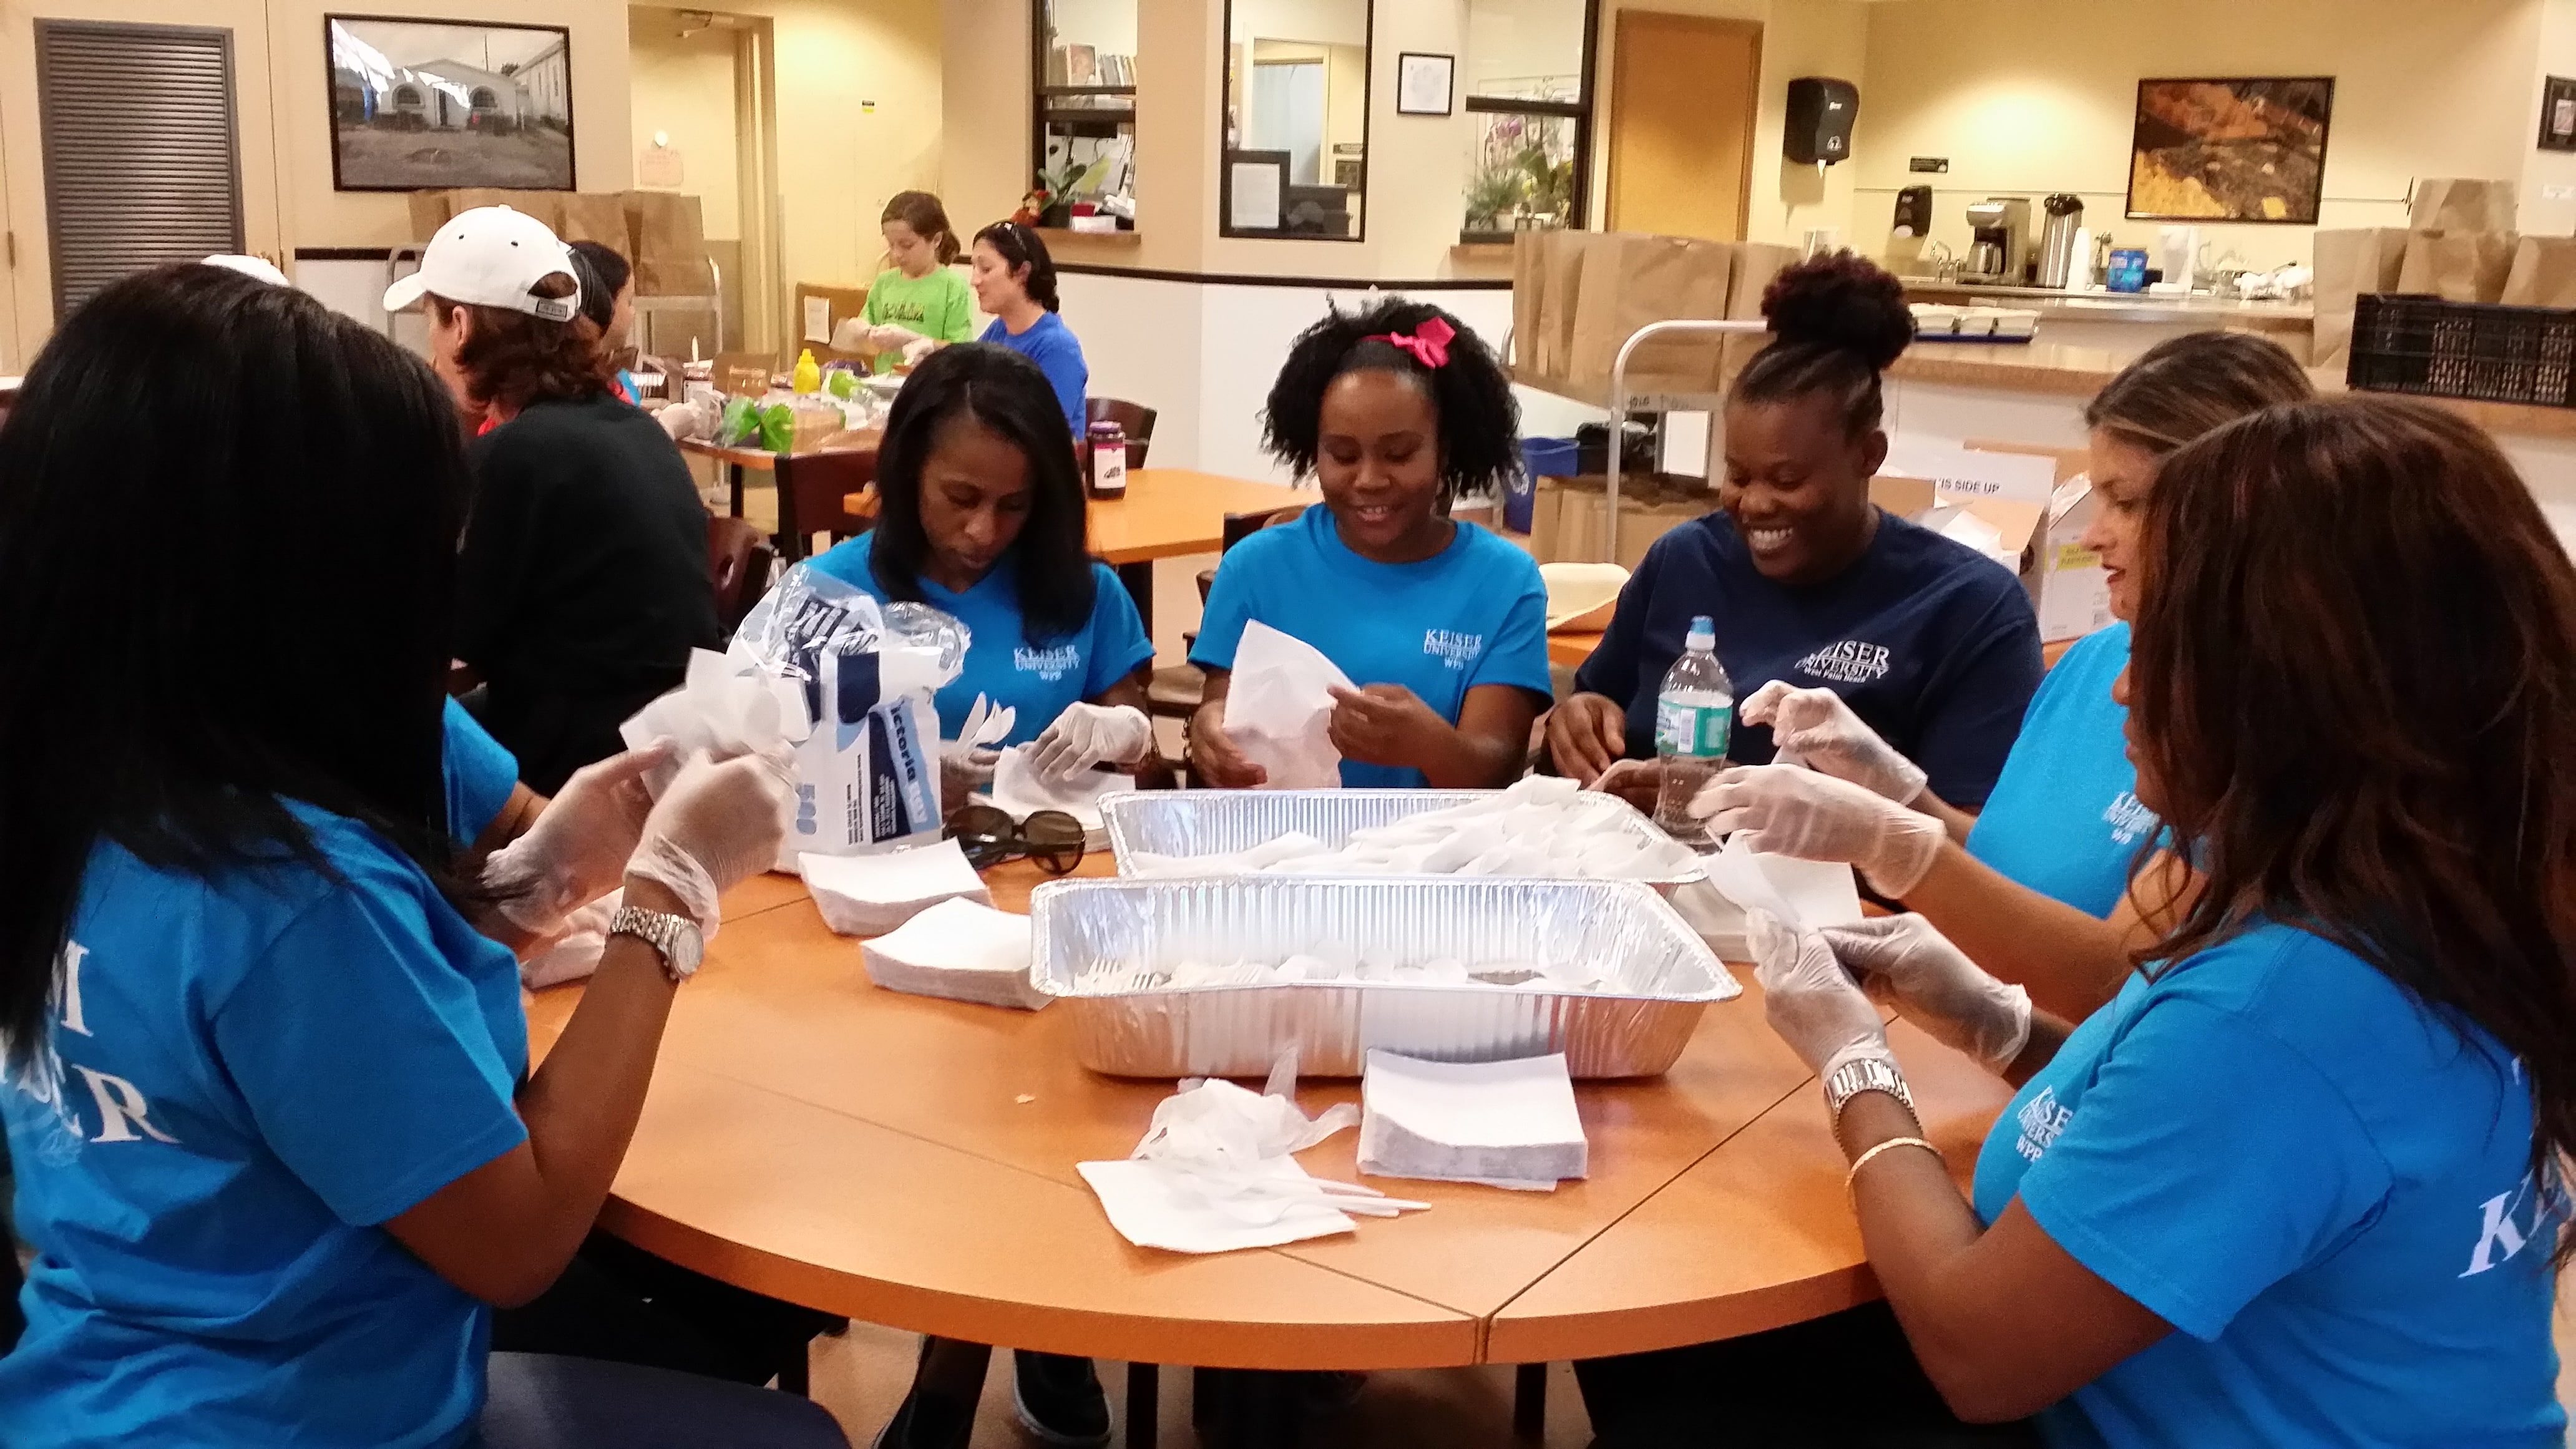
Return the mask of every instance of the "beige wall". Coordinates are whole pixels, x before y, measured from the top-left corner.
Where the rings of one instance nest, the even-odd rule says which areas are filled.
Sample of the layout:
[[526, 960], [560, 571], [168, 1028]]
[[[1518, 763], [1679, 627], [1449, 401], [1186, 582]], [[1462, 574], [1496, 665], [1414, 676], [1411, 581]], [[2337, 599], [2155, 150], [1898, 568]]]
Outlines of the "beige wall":
[[[2422, 176], [2522, 177], [2534, 133], [2543, 9], [2565, 10], [2558, 0], [2235, 0], [1908, 0], [1873, 6], [1867, 29], [1867, 64], [1852, 164], [1859, 186], [1853, 242], [1868, 253], [1883, 249], [1894, 190], [1917, 180], [1936, 185], [1936, 239], [1964, 244], [1963, 206], [1990, 193], [2032, 196], [2070, 190], [2084, 196], [2089, 224], [2110, 226], [2121, 245], [2152, 243], [2156, 224], [2123, 219], [2136, 81], [2143, 76], [2334, 75], [2338, 80], [2320, 219], [2327, 226], [2403, 224], [2409, 180]], [[2207, 228], [2214, 260], [2233, 250], [2248, 266], [2306, 259], [2310, 228], [2242, 225]], [[1908, 176], [1908, 157], [1948, 156], [1947, 176]]]
[[[2525, 161], [2521, 173], [2521, 229], [2527, 232], [2565, 236], [2576, 232], [2576, 152], [2546, 151], [2533, 144], [2538, 132], [2542, 85], [2549, 75], [2576, 76], [2576, 0], [2544, 0], [2541, 16], [2538, 62], [2528, 82], [2529, 116], [2523, 139]], [[2556, 196], [2547, 194], [2554, 189], [2571, 194]]]

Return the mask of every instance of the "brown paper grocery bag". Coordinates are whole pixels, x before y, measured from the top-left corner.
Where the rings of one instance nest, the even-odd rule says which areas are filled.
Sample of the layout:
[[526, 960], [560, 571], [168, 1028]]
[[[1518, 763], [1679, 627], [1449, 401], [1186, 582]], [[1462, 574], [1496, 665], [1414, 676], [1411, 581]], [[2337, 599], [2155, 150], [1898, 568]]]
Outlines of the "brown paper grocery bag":
[[505, 206], [542, 222], [560, 235], [563, 222], [563, 199], [568, 193], [547, 191], [494, 188], [461, 188], [452, 193], [457, 212], [489, 206]]
[[2518, 224], [2516, 183], [2508, 180], [2433, 178], [2419, 181], [2410, 203], [2409, 229], [2417, 231], [2470, 232], [2513, 232]]
[[[1727, 315], [1735, 259], [1729, 243], [1625, 233], [1596, 235], [1584, 253], [1569, 372], [1572, 380], [1586, 386], [1607, 383], [1619, 352], [1637, 330], [1659, 320], [1723, 318]], [[1719, 381], [1723, 351], [1716, 337], [1660, 340], [1638, 349], [1629, 365], [1630, 386], [1637, 391], [1714, 389]]]
[[[1779, 244], [1741, 243], [1734, 245], [1736, 260], [1726, 316], [1734, 320], [1761, 320], [1763, 295], [1778, 274], [1801, 259], [1799, 250]], [[1728, 336], [1724, 348], [1724, 380], [1729, 387], [1751, 358], [1771, 341], [1768, 335]]]
[[555, 229], [564, 242], [591, 241], [605, 245], [633, 262], [634, 245], [623, 200], [619, 195], [607, 193], [561, 193], [560, 198], [561, 222]]
[[706, 251], [700, 198], [695, 196], [663, 192], [629, 191], [621, 194], [634, 244], [632, 256], [638, 294], [650, 296], [705, 296], [715, 292], [715, 278]]
[[407, 198], [413, 238], [425, 243], [456, 213], [455, 191], [445, 189], [411, 192]]
[[1539, 251], [1539, 266], [1544, 275], [1536, 349], [1524, 353], [1542, 378], [1561, 380], [1569, 375], [1574, 328], [1579, 317], [1583, 260], [1596, 232], [1561, 230], [1547, 233]]
[[2348, 362], [2357, 296], [2397, 291], [2409, 233], [2399, 228], [2322, 230], [2314, 234], [2313, 328], [2314, 336], [2313, 366], [2338, 368]]
[[2527, 236], [2520, 238], [2500, 300], [2507, 305], [2576, 308], [2576, 237], [2543, 237]]
[[1511, 362], [1522, 376], [1541, 376], [1538, 336], [1545, 307], [1547, 268], [1545, 264], [1547, 232], [1523, 230], [1514, 236], [1512, 288], [1513, 330]]
[[2409, 236], [2397, 286], [2398, 292], [2436, 296], [2448, 302], [2492, 303], [2500, 300], [2512, 265], [2517, 238], [2505, 232], [2418, 232]]

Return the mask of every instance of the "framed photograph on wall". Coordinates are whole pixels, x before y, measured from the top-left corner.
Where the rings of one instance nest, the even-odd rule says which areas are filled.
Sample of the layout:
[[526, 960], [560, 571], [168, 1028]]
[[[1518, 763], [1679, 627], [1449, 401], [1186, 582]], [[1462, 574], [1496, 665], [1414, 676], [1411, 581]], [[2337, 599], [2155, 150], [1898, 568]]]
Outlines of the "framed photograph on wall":
[[2552, 75], [2545, 78], [2537, 145], [2541, 150], [2576, 151], [2576, 79]]
[[1398, 114], [1446, 116], [1454, 114], [1454, 56], [1407, 52], [1399, 54]]
[[330, 68], [334, 188], [346, 191], [406, 191], [468, 187], [552, 190], [576, 189], [568, 31], [566, 27], [329, 14], [324, 17], [327, 62]]
[[2148, 79], [2139, 83], [2126, 216], [2133, 219], [2313, 225], [2318, 219], [2335, 85], [2333, 77], [2278, 78]]

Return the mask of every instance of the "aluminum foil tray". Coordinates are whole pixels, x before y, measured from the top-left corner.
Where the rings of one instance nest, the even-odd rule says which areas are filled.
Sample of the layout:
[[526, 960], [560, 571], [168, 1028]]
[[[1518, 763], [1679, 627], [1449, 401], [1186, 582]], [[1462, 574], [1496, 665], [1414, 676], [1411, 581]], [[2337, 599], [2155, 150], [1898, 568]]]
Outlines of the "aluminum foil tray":
[[[1308, 834], [1328, 848], [1339, 848], [1360, 830], [1392, 824], [1413, 816], [1493, 798], [1502, 792], [1416, 789], [1339, 789], [1311, 791], [1210, 790], [1122, 792], [1103, 797], [1102, 808], [1110, 844], [1124, 874], [1126, 861], [1134, 851], [1179, 857], [1243, 851], [1293, 831]], [[1585, 797], [1631, 832], [1659, 841], [1669, 838], [1651, 820], [1614, 795], [1596, 794]], [[1684, 874], [1641, 881], [1668, 897], [1685, 884], [1706, 879], [1704, 870], [1694, 867]]]
[[[1739, 996], [1742, 988], [1670, 905], [1643, 883], [1401, 877], [1365, 878], [1253, 876], [1228, 878], [1081, 880], [1044, 884], [1033, 894], [1033, 980], [1072, 1024], [1077, 1060], [1098, 1073], [1132, 1077], [1261, 1076], [1291, 1043], [1307, 1076], [1357, 1077], [1370, 1047], [1446, 1062], [1503, 1060], [1563, 1051], [1576, 1078], [1644, 1077], [1664, 1073], [1681, 1054], [1707, 1004]], [[1502, 985], [1363, 982], [1137, 989], [1132, 966], [1160, 972], [1185, 962], [1275, 961], [1326, 944], [1393, 967], [1450, 957], [1469, 963], [1580, 960], [1602, 969], [1609, 984], [1587, 993]]]

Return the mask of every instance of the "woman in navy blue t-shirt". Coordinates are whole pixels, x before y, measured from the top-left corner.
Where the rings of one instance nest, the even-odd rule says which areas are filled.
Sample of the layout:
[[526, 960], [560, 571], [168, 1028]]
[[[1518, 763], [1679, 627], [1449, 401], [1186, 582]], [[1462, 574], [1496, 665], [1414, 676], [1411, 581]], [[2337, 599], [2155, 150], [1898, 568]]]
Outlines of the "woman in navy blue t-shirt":
[[[1925, 769], [1939, 797], [1973, 811], [1992, 788], [2043, 672], [2035, 615], [2013, 573], [1967, 547], [1880, 511], [1869, 500], [1869, 482], [1887, 456], [1880, 374], [1909, 344], [1913, 328], [1900, 283], [1875, 265], [1844, 253], [1785, 270], [1763, 302], [1775, 338], [1740, 375], [1725, 410], [1725, 469], [1719, 511], [1660, 538], [1626, 587], [1601, 645], [1576, 675], [1576, 693], [1550, 715], [1546, 741], [1556, 770], [1591, 785], [1620, 760], [1653, 761], [1656, 696], [1696, 614], [1714, 619], [1718, 653], [1741, 700], [1772, 680], [1833, 689], [1888, 742]], [[1774, 753], [1769, 729], [1738, 726], [1728, 753], [1734, 763], [1767, 763]], [[1610, 787], [1652, 798], [1652, 766], [1642, 763], [1609, 777]]]

